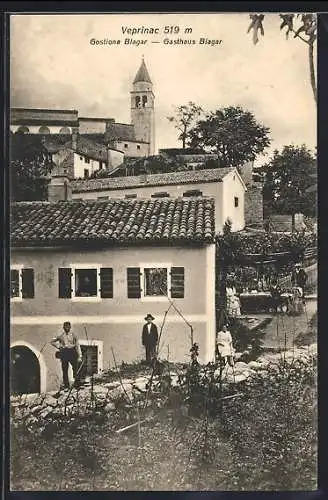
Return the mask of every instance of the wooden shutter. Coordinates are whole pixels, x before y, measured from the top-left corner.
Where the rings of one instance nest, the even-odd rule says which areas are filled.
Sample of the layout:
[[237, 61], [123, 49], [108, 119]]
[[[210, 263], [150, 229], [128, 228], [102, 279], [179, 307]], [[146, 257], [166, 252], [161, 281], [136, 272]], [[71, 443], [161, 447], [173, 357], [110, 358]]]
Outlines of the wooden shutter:
[[184, 298], [184, 267], [172, 267], [171, 270], [171, 297], [174, 298]]
[[113, 269], [111, 268], [101, 268], [100, 271], [100, 294], [101, 298], [113, 298]]
[[59, 268], [58, 271], [58, 278], [59, 294], [59, 298], [71, 298], [72, 294], [71, 283], [72, 273], [71, 268]]
[[128, 298], [140, 298], [141, 296], [140, 277], [141, 273], [140, 272], [140, 268], [136, 268], [134, 267], [132, 268], [127, 268], [127, 290]]
[[22, 270], [22, 297], [25, 298], [34, 298], [34, 270], [30, 268], [25, 268], [23, 269]]

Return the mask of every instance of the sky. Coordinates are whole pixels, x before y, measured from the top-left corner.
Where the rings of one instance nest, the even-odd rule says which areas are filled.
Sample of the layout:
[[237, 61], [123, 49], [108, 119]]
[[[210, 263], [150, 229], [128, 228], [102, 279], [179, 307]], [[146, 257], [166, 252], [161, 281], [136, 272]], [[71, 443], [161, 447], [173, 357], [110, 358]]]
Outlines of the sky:
[[[19, 107], [78, 109], [80, 116], [115, 118], [117, 122], [130, 123], [130, 90], [143, 55], [154, 86], [155, 105], [156, 149], [182, 146], [177, 140], [178, 133], [167, 119], [174, 112], [174, 107], [193, 101], [207, 112], [231, 105], [238, 105], [252, 112], [259, 122], [270, 128], [272, 143], [266, 155], [258, 158], [256, 166], [266, 162], [275, 148], [279, 150], [286, 144], [306, 145], [312, 150], [316, 145], [316, 109], [309, 78], [307, 45], [298, 39], [287, 39], [279, 30], [280, 21], [277, 14], [266, 14], [264, 22], [265, 34], [255, 46], [250, 35], [246, 33], [249, 23], [249, 13], [141, 14], [12, 15], [11, 20], [10, 53], [10, 106]], [[159, 33], [130, 35], [121, 33], [123, 28], [159, 28]], [[195, 39], [196, 45], [176, 45], [164, 43], [164, 39]], [[122, 40], [120, 45], [91, 45], [90, 39]], [[165, 26], [179, 26], [179, 34], [163, 34]], [[200, 38], [223, 41], [214, 45], [198, 44]], [[138, 46], [124, 43], [126, 38], [148, 41]], [[184, 33], [185, 28], [191, 28], [193, 33]]]

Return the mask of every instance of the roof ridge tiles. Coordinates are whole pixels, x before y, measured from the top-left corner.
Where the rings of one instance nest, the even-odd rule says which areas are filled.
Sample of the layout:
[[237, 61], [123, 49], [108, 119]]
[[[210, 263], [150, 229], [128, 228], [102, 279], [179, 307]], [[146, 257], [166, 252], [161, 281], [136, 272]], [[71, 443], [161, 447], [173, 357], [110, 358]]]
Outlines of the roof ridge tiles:
[[[117, 200], [86, 202], [82, 201], [76, 202], [65, 201], [52, 203], [46, 202], [17, 202], [12, 204], [12, 246], [44, 245], [53, 246], [61, 241], [70, 244], [80, 241], [91, 240], [95, 242], [124, 243], [129, 243], [136, 240], [141, 241], [164, 241], [176, 242], [199, 241], [208, 242], [214, 240], [214, 201], [211, 197], [194, 203], [188, 200]], [[211, 230], [206, 222], [205, 218], [210, 220]], [[184, 220], [189, 221], [187, 229]]]

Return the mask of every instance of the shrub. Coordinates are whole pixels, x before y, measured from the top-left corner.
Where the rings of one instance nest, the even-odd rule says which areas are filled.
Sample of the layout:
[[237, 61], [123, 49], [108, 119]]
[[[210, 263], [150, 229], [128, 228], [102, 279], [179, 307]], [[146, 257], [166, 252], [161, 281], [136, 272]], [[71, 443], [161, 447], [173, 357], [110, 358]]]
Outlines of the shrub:
[[276, 366], [270, 367], [265, 375], [258, 375], [243, 384], [243, 397], [237, 398], [232, 402], [228, 400], [223, 414], [225, 431], [228, 433], [234, 459], [233, 480], [241, 490], [258, 489], [288, 490], [293, 489], [312, 489], [316, 487], [316, 450], [317, 442], [315, 373], [312, 364], [296, 360], [290, 364], [283, 360]]

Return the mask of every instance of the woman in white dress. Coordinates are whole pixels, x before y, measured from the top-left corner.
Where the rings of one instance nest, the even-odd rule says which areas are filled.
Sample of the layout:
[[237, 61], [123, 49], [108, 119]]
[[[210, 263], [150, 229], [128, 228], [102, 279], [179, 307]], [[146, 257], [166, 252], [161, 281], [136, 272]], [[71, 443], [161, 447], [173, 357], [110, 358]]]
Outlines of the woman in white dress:
[[216, 334], [216, 349], [219, 360], [223, 362], [224, 367], [228, 361], [230, 366], [233, 366], [233, 359], [234, 351], [232, 341], [232, 337], [227, 325], [225, 324], [220, 331]]
[[236, 289], [233, 283], [227, 283], [226, 291], [227, 305], [227, 313], [228, 317], [230, 317], [234, 318], [240, 316], [241, 314], [240, 300], [236, 294]]

